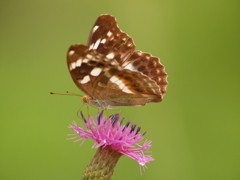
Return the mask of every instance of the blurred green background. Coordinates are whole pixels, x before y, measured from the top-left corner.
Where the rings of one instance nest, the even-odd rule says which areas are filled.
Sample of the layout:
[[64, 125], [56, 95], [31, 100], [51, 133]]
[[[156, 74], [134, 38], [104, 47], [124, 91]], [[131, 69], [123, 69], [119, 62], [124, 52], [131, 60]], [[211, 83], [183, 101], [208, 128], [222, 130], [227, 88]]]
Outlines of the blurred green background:
[[[69, 46], [75, 43], [86, 43], [91, 28], [97, 17], [105, 12], [115, 16], [121, 29], [126, 32], [134, 39], [137, 49], [161, 58], [161, 62], [165, 65], [169, 83], [167, 93], [162, 103], [150, 103], [143, 107], [122, 107], [123, 116], [142, 126], [142, 132], [147, 131], [145, 138], [153, 140], [152, 155], [156, 160], [147, 164], [148, 169], [140, 176], [138, 164], [133, 160], [126, 157], [121, 158], [116, 168], [113, 179], [118, 180], [126, 179], [151, 180], [235, 180], [240, 179], [240, 96], [239, 80], [240, 76], [240, 2], [235, 0], [223, 1], [204, 0], [200, 1], [179, 1], [175, 0], [169, 1], [129, 1], [125, 0], [119, 1], [102, 0], [98, 1], [69, 1], [65, 0], [53, 1], [0, 1], [0, 8], [0, 50], [1, 74], [0, 153], [0, 180], [41, 180], [54, 179], [63, 180], [67, 179], [79, 180], [86, 166], [95, 153], [96, 149], [90, 149], [94, 141], [86, 141], [83, 146], [66, 139], [72, 131], [66, 127], [74, 120], [81, 124], [76, 114], [82, 103], [78, 97], [49, 95], [50, 91], [63, 93], [68, 90], [76, 93], [80, 93], [71, 78], [66, 65], [66, 53]], [[91, 109], [91, 114], [97, 114], [97, 109]], [[87, 112], [84, 106], [83, 111]]]

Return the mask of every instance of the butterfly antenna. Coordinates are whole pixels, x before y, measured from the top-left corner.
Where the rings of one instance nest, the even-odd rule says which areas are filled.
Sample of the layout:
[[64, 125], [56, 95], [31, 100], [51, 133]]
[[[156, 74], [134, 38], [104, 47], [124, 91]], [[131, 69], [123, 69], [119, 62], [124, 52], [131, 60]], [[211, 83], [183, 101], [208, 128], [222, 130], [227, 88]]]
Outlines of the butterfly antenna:
[[79, 96], [83, 96], [83, 95], [71, 92], [67, 91], [65, 92], [68, 94]]
[[64, 95], [77, 96], [81, 96], [83, 95], [72, 93], [68, 93], [68, 92], [67, 90], [67, 94], [62, 93], [58, 93], [50, 92], [50, 94], [59, 95]]

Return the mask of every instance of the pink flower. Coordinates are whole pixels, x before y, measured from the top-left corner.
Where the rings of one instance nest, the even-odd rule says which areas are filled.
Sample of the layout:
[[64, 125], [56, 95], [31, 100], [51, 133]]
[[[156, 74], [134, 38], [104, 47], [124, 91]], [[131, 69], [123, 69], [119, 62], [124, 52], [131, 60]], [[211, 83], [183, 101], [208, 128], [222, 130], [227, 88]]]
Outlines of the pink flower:
[[97, 148], [101, 147], [102, 149], [106, 148], [106, 147], [123, 155], [125, 155], [137, 161], [140, 165], [145, 167], [145, 164], [149, 162], [154, 160], [150, 155], [146, 155], [146, 153], [150, 153], [151, 141], [144, 140], [143, 137], [145, 133], [143, 135], [139, 134], [141, 128], [134, 124], [130, 125], [130, 120], [124, 125], [122, 125], [124, 118], [119, 122], [120, 114], [114, 114], [107, 118], [103, 116], [103, 111], [101, 111], [96, 118], [90, 117], [86, 119], [81, 112], [82, 118], [86, 126], [86, 128], [79, 127], [75, 121], [68, 127], [74, 130], [78, 134], [74, 134], [75, 136], [69, 139], [78, 139], [75, 141], [82, 141], [82, 145], [86, 139], [91, 139], [95, 141], [95, 142], [92, 148]]

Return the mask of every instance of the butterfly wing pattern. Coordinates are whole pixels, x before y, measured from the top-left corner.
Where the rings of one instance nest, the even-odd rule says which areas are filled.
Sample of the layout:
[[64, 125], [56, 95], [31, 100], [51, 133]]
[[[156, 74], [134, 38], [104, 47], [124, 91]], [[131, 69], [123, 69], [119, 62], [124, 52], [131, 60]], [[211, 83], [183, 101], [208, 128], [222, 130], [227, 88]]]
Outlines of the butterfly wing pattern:
[[87, 45], [77, 44], [71, 46], [68, 51], [67, 56], [67, 63], [69, 71], [73, 80], [79, 89], [88, 95], [81, 98], [84, 102], [99, 109], [107, 109], [111, 106], [142, 106], [150, 102], [160, 102], [165, 94], [168, 83], [167, 80], [167, 75], [162, 64], [160, 63], [160, 59], [148, 53], [144, 53], [140, 51], [135, 51], [135, 45], [131, 37], [125, 33], [121, 31], [117, 24], [116, 20], [113, 16], [105, 14], [98, 17], [90, 33]]

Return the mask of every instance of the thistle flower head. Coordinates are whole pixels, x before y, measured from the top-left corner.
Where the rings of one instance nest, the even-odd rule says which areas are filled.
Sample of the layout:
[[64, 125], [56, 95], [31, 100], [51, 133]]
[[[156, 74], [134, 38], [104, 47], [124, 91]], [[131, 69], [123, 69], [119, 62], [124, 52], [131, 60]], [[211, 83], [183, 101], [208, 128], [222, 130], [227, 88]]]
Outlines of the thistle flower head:
[[145, 166], [147, 162], [155, 160], [150, 155], [146, 155], [146, 153], [150, 153], [149, 149], [151, 146], [151, 141], [144, 140], [142, 135], [139, 133], [141, 128], [134, 124], [130, 125], [130, 120], [124, 126], [123, 123], [124, 118], [119, 122], [120, 114], [114, 114], [107, 118], [103, 116], [103, 111], [101, 111], [96, 118], [90, 117], [86, 119], [81, 111], [81, 115], [83, 120], [87, 128], [80, 127], [76, 122], [71, 123], [74, 124], [68, 127], [72, 129], [78, 134], [74, 134], [75, 136], [69, 139], [78, 139], [75, 141], [80, 141], [84, 142], [87, 139], [91, 139], [95, 141], [95, 142], [92, 148], [100, 148], [98, 147], [104, 148], [107, 146], [123, 155], [125, 155], [133, 159], [138, 162], [141, 166]]

